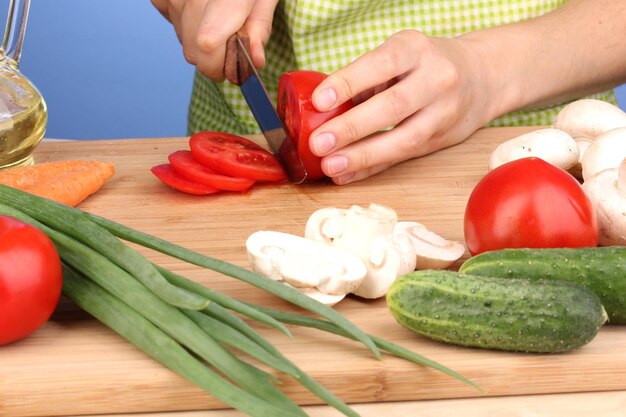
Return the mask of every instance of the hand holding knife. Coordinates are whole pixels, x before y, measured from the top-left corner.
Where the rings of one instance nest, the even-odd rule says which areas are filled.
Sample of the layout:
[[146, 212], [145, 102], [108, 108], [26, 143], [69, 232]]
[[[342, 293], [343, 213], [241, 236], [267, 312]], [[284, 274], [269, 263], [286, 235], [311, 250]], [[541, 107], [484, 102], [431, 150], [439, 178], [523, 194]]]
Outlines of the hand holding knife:
[[302, 183], [306, 178], [307, 174], [297, 152], [296, 145], [287, 133], [252, 61], [249, 51], [249, 37], [241, 31], [229, 37], [226, 47], [225, 68], [224, 67], [225, 77], [232, 83], [239, 86], [243, 95], [266, 139], [270, 148], [284, 168], [290, 181], [294, 183]]

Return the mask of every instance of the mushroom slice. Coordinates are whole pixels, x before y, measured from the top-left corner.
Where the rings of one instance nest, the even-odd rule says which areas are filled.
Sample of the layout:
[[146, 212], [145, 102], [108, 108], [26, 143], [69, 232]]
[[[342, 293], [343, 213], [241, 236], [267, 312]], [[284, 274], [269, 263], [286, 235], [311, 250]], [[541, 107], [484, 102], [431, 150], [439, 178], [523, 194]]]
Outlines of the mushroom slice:
[[599, 230], [599, 244], [603, 246], [618, 245], [626, 246], [626, 158], [624, 158], [619, 167], [602, 171], [598, 173], [583, 183], [582, 187], [591, 201], [595, 208], [598, 220]]
[[[383, 205], [371, 204], [367, 208], [352, 206], [346, 213], [339, 232], [333, 240], [332, 245], [350, 251], [359, 257], [367, 267], [367, 274], [360, 286], [352, 292], [356, 295], [366, 298], [378, 298], [384, 296], [388, 289], [398, 276], [414, 270], [414, 254], [408, 242], [395, 242], [393, 234], [393, 228], [397, 221], [397, 213], [392, 209]], [[408, 250], [409, 256], [405, 255]]]
[[318, 210], [312, 213], [308, 219], [305, 228], [305, 237], [311, 239], [329, 244], [331, 244], [334, 239], [338, 234], [344, 221], [347, 210], [330, 207], [326, 207]]
[[567, 132], [553, 128], [545, 128], [529, 132], [510, 139], [502, 143], [491, 153], [489, 161], [489, 169], [492, 170], [505, 163], [522, 158], [534, 156], [542, 159], [551, 164], [566, 170], [578, 163], [579, 155], [578, 147], [574, 139]]
[[398, 222], [394, 229], [394, 234], [408, 237], [413, 245], [416, 256], [416, 269], [445, 269], [462, 257], [465, 252], [465, 247], [460, 243], [448, 240], [427, 229], [424, 225], [416, 222]]
[[602, 134], [610, 130], [620, 127], [626, 127], [626, 113], [618, 107], [605, 101], [594, 99], [582, 99], [573, 102], [565, 106], [558, 114], [554, 126], [556, 128], [565, 131], [573, 137], [587, 137], [593, 139]]
[[621, 162], [626, 156], [626, 127], [622, 127], [611, 130], [597, 137], [589, 146], [586, 150], [582, 162], [582, 172], [584, 180], [587, 180], [603, 170], [618, 168]]
[[307, 288], [305, 289], [297, 289], [302, 293], [319, 302], [328, 306], [332, 306], [344, 299], [347, 294], [343, 294], [335, 295], [327, 294], [318, 290], [314, 288]]
[[284, 281], [295, 287], [302, 288], [316, 288], [320, 291], [332, 295], [344, 295], [349, 293], [361, 283], [367, 272], [365, 265], [357, 256], [345, 250], [298, 236], [274, 231], [258, 231], [249, 236], [246, 242], [246, 247], [249, 261], [252, 269], [256, 272], [275, 280]]

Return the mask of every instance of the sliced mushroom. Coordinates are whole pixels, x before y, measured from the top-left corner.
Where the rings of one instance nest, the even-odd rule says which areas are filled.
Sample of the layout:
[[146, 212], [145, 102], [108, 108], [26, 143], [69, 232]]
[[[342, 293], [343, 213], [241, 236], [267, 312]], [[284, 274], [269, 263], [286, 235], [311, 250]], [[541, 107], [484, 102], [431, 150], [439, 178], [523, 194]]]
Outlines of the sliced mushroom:
[[424, 225], [414, 222], [398, 222], [394, 229], [394, 234], [407, 236], [410, 239], [416, 254], [416, 269], [445, 269], [462, 257], [465, 252], [465, 247], [461, 243], [448, 240], [427, 229]]
[[305, 237], [311, 239], [329, 244], [331, 244], [334, 239], [338, 234], [344, 221], [347, 210], [331, 207], [326, 207], [318, 210], [312, 213], [308, 219], [305, 228]]
[[561, 130], [553, 128], [545, 128], [536, 130], [517, 136], [502, 143], [491, 153], [489, 161], [489, 169], [493, 169], [505, 163], [522, 158], [534, 156], [542, 159], [547, 162], [566, 170], [572, 167], [578, 162], [579, 156], [579, 151], [575, 140], [567, 133]]
[[626, 245], [626, 158], [624, 158], [619, 167], [602, 171], [585, 181], [582, 186], [595, 208], [598, 220], [599, 230], [599, 244], [603, 246], [618, 245]]
[[415, 266], [415, 254], [409, 240], [405, 238], [395, 240], [393, 234], [393, 229], [397, 219], [397, 213], [390, 208], [372, 203], [368, 208], [353, 206], [344, 212], [326, 211], [331, 216], [338, 216], [337, 229], [333, 228], [332, 239], [327, 236], [317, 237], [318, 233], [313, 231], [320, 230], [319, 224], [332, 221], [323, 216], [313, 216], [307, 224], [307, 238], [316, 238], [331, 242], [332, 246], [344, 249], [355, 254], [363, 261], [367, 268], [367, 274], [360, 286], [352, 292], [356, 295], [366, 298], [378, 298], [384, 296], [388, 288], [398, 276], [414, 270]]
[[561, 130], [565, 131], [573, 137], [587, 137], [593, 139], [610, 130], [620, 127], [626, 127], [626, 113], [618, 107], [605, 101], [593, 99], [582, 99], [573, 102], [567, 105], [561, 110], [557, 116], [554, 127]]
[[248, 237], [246, 245], [249, 262], [253, 270], [265, 276], [278, 281], [283, 281], [297, 288], [315, 288], [321, 292], [331, 295], [344, 295], [353, 291], [363, 280], [367, 272], [365, 265], [356, 255], [344, 249], [290, 234], [273, 231], [258, 231]]
[[324, 293], [315, 288], [300, 288], [294, 287], [295, 289], [313, 299], [323, 304], [328, 306], [332, 306], [344, 299], [347, 294], [333, 295]]
[[585, 181], [589, 179], [598, 173], [606, 169], [610, 169], [617, 168], [626, 156], [626, 127], [621, 127], [606, 132], [596, 138], [585, 151], [582, 161], [582, 173]]

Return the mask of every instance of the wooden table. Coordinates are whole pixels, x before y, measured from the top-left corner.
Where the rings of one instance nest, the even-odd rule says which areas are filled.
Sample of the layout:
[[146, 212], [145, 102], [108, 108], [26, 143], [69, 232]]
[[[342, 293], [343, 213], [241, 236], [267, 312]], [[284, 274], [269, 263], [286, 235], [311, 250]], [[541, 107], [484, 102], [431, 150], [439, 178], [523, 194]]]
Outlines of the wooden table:
[[[302, 234], [307, 217], [316, 209], [329, 206], [346, 208], [352, 205], [385, 204], [397, 210], [400, 220], [417, 220], [448, 239], [463, 241], [462, 221], [465, 204], [474, 185], [486, 171], [488, 155], [497, 144], [530, 128], [500, 128], [482, 130], [463, 143], [429, 156], [409, 161], [367, 180], [340, 187], [327, 184], [256, 186], [246, 194], [225, 194], [200, 197], [174, 192], [157, 181], [148, 168], [166, 161], [169, 152], [187, 147], [185, 138], [51, 142], [43, 143], [36, 151], [36, 161], [96, 158], [116, 163], [116, 176], [97, 194], [82, 203], [81, 208], [246, 268], [245, 239], [256, 230], [266, 229]], [[623, 416], [626, 408], [626, 330], [617, 326], [603, 328], [592, 342], [575, 352], [556, 355], [523, 354], [464, 348], [432, 342], [398, 326], [388, 312], [384, 300], [369, 301], [349, 297], [335, 308], [367, 332], [395, 342], [454, 369], [483, 387], [484, 394], [442, 373], [388, 356], [378, 362], [359, 344], [317, 331], [292, 327], [293, 340], [261, 326], [256, 327], [287, 356], [365, 416], [438, 416], [442, 415], [485, 416]], [[31, 337], [0, 349], [0, 417], [104, 415], [159, 417], [192, 417], [241, 416], [157, 363], [67, 301], [62, 303], [53, 319]], [[286, 308], [290, 307], [263, 292], [235, 280], [141, 249], [154, 262], [243, 300]], [[337, 412], [325, 406], [297, 384], [285, 378], [284, 391], [314, 416], [339, 416]]]

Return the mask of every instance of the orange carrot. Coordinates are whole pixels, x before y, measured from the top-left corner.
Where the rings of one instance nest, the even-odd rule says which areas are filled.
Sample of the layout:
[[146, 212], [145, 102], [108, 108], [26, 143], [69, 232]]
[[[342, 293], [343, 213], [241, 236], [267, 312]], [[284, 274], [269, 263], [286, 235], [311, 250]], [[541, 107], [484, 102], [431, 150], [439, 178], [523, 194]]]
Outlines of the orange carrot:
[[100, 189], [114, 174], [114, 165], [110, 163], [96, 160], [68, 160], [43, 163], [30, 166], [10, 168], [0, 171], [0, 183], [46, 198], [71, 206], [75, 206]]

